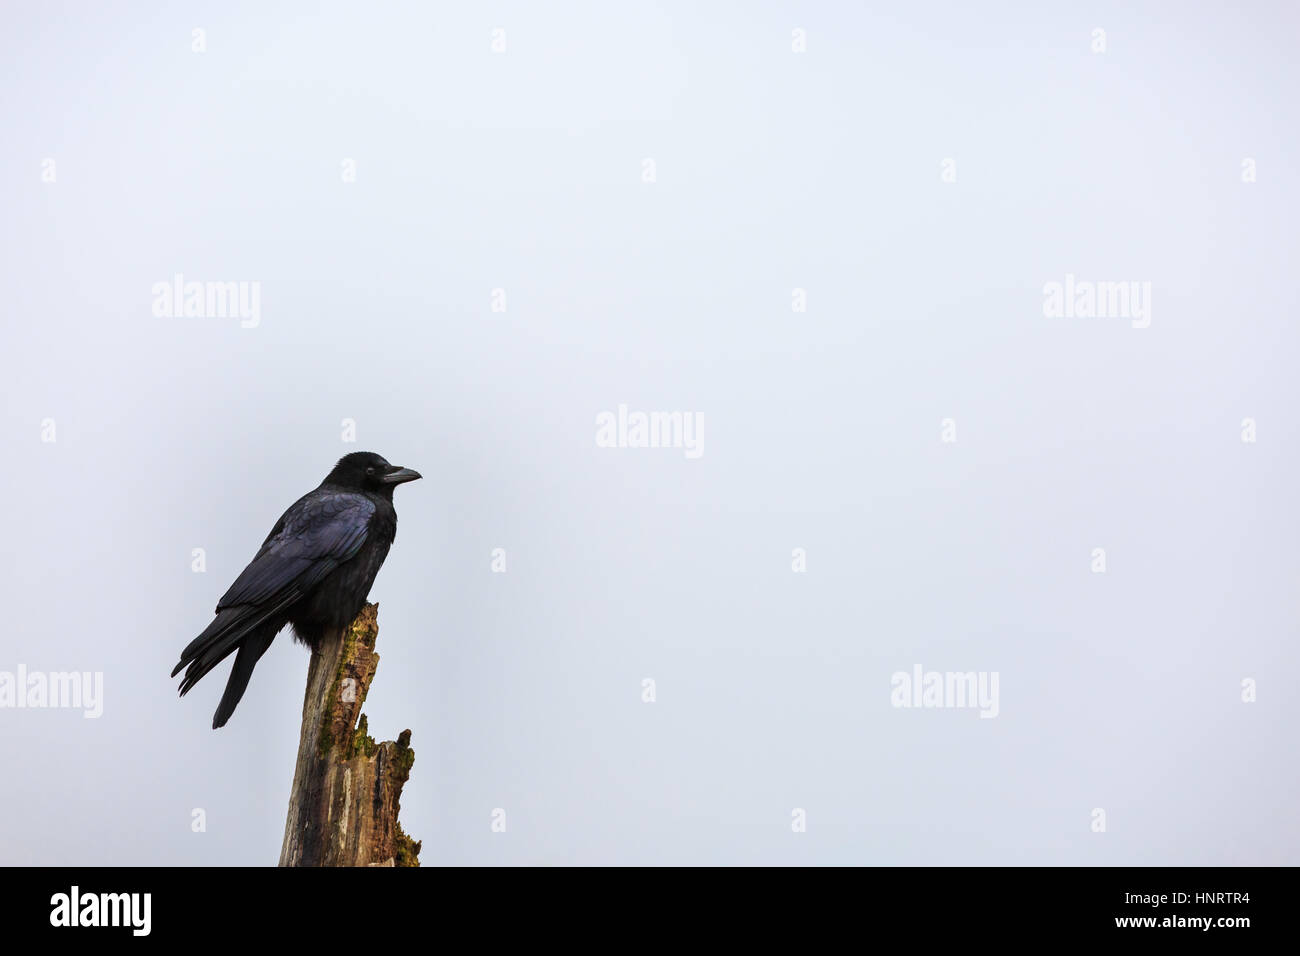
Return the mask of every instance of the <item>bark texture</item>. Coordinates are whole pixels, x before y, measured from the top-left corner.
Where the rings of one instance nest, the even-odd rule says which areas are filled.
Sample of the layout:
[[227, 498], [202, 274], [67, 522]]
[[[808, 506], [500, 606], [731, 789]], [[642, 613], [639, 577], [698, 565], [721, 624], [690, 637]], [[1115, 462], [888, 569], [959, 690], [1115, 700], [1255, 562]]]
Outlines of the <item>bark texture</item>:
[[360, 713], [380, 659], [375, 650], [377, 631], [377, 604], [367, 604], [345, 632], [327, 636], [311, 656], [303, 708], [300, 743], [279, 866], [417, 866], [421, 844], [406, 836], [398, 820], [400, 795], [414, 761], [410, 730], [404, 730], [396, 740], [377, 744], [368, 732], [366, 715]]

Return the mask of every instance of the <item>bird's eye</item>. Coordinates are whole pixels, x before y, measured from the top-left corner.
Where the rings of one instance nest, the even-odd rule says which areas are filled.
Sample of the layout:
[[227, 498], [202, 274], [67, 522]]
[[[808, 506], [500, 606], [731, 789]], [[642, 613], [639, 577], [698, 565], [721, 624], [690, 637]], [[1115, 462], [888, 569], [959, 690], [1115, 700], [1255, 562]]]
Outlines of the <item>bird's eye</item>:
[[373, 476], [375, 472], [375, 469], [372, 465], [365, 470], [367, 475]]

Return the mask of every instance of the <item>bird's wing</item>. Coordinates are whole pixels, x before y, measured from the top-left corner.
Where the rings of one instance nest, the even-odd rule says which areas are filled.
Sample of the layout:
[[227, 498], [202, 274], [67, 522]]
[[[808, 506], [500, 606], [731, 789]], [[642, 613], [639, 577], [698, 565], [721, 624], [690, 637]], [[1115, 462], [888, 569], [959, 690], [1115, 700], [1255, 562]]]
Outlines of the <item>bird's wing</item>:
[[237, 647], [249, 633], [293, 605], [338, 566], [356, 555], [365, 542], [370, 519], [376, 504], [361, 494], [316, 490], [287, 509], [257, 554], [218, 603], [215, 617], [206, 629], [185, 647], [171, 676], [186, 668], [186, 677], [181, 687], [182, 695]]
[[370, 520], [375, 511], [375, 504], [363, 495], [345, 492], [313, 492], [290, 508], [267, 541], [217, 604], [217, 610], [242, 605], [278, 604], [292, 595], [302, 596], [342, 563], [355, 556], [365, 542]]

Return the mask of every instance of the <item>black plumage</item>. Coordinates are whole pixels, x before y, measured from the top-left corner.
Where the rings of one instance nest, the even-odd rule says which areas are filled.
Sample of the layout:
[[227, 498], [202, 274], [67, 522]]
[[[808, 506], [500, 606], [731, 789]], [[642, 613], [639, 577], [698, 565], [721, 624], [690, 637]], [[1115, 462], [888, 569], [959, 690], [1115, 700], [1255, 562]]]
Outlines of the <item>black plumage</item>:
[[297, 639], [314, 648], [326, 632], [348, 626], [361, 609], [395, 537], [397, 522], [392, 493], [398, 484], [421, 478], [417, 472], [391, 464], [374, 453], [359, 452], [344, 456], [318, 487], [301, 498], [282, 515], [255, 556], [218, 603], [213, 622], [183, 650], [172, 676], [186, 668], [179, 692], [182, 696], [231, 653], [237, 653], [226, 687], [212, 722], [214, 729], [225, 725], [242, 696], [256, 664], [281, 628], [290, 623]]

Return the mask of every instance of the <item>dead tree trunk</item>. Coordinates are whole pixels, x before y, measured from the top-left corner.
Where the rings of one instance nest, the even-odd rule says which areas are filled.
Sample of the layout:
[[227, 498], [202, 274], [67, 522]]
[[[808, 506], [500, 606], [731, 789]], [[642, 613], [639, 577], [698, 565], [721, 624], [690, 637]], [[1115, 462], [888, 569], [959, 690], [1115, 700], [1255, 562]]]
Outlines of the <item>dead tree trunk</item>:
[[300, 743], [279, 866], [417, 866], [421, 844], [405, 834], [398, 820], [400, 795], [415, 759], [407, 729], [396, 740], [378, 744], [368, 735], [367, 718], [360, 712], [380, 661], [375, 649], [377, 633], [377, 604], [367, 604], [345, 632], [327, 636], [311, 656], [303, 710]]

